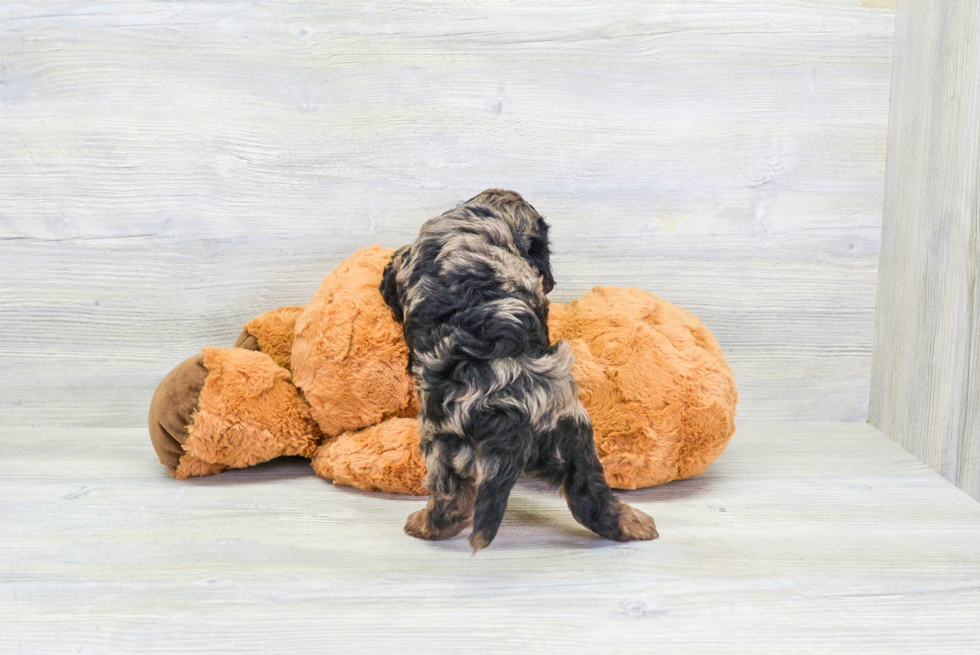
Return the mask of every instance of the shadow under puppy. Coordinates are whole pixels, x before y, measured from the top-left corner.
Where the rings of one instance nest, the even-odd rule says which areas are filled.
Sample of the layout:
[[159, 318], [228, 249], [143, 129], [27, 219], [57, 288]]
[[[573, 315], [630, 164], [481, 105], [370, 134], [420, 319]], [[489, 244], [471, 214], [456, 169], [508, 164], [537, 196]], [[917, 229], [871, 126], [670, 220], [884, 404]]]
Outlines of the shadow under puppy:
[[425, 223], [415, 243], [397, 250], [385, 270], [380, 291], [402, 325], [410, 351], [409, 366], [417, 381], [420, 405], [419, 418], [420, 448], [427, 465], [426, 485], [431, 495], [426, 508], [409, 516], [405, 529], [409, 535], [427, 539], [451, 538], [472, 523], [470, 543], [475, 552], [493, 541], [502, 520], [510, 491], [523, 471], [561, 486], [575, 520], [601, 536], [622, 541], [657, 538], [653, 518], [617, 500], [605, 480], [594, 442], [591, 421], [580, 400], [572, 373], [573, 353], [565, 341], [549, 346], [547, 320], [549, 303], [546, 295], [554, 286], [549, 259], [548, 226], [536, 210], [515, 192], [492, 189]]

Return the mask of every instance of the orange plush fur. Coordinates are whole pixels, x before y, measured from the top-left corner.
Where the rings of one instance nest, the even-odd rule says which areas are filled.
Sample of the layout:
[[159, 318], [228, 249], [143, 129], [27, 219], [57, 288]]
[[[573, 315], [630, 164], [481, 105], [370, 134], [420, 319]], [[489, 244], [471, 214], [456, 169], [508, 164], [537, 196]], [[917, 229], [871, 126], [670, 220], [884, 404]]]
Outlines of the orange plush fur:
[[314, 418], [326, 436], [335, 436], [344, 431], [365, 428], [391, 417], [415, 417], [419, 409], [413, 377], [407, 372], [408, 348], [402, 335], [402, 328], [393, 318], [379, 291], [383, 270], [393, 251], [375, 245], [357, 252], [326, 277], [310, 303], [297, 319], [292, 354], [294, 381], [310, 404]]
[[225, 469], [251, 466], [282, 455], [313, 456], [321, 437], [320, 430], [311, 417], [309, 407], [291, 382], [289, 370], [279, 367], [267, 354], [240, 349], [222, 349], [209, 347], [204, 349], [204, 364], [208, 372], [201, 394], [199, 409], [192, 418], [187, 442], [183, 446], [185, 451], [174, 477], [184, 478], [220, 472]]
[[338, 438], [328, 440], [317, 452], [312, 463], [316, 475], [332, 480], [336, 484], [353, 486], [365, 491], [384, 491], [390, 493], [422, 495], [427, 493], [423, 484], [425, 473], [425, 463], [419, 451], [418, 422], [413, 418], [394, 418], [358, 431], [342, 433]]
[[[327, 276], [307, 307], [280, 308], [251, 320], [244, 329], [257, 340], [261, 353], [237, 348], [204, 350], [208, 375], [176, 476], [208, 475], [232, 467], [249, 466], [283, 454], [311, 456], [317, 475], [368, 491], [422, 494], [425, 469], [418, 452], [417, 395], [407, 368], [408, 351], [399, 326], [378, 291], [383, 269], [393, 251], [375, 246], [358, 251]], [[576, 355], [574, 371], [581, 398], [593, 421], [597, 449], [611, 487], [633, 489], [700, 474], [721, 453], [733, 433], [737, 395], [733, 376], [715, 339], [697, 317], [642, 290], [597, 287], [569, 305], [552, 304], [549, 322], [551, 339], [568, 341]]]
[[552, 305], [548, 329], [553, 343], [563, 338], [570, 343], [576, 358], [573, 370], [581, 399], [592, 420], [597, 450], [610, 486], [623, 489], [635, 489], [701, 474], [722, 451], [733, 433], [737, 395], [732, 374], [714, 337], [696, 317], [656, 296], [637, 289], [598, 287], [566, 306]]
[[270, 356], [278, 366], [292, 370], [292, 354], [295, 338], [295, 326], [298, 318], [307, 307], [301, 306], [288, 306], [269, 311], [243, 325], [243, 330], [256, 339], [260, 351]]

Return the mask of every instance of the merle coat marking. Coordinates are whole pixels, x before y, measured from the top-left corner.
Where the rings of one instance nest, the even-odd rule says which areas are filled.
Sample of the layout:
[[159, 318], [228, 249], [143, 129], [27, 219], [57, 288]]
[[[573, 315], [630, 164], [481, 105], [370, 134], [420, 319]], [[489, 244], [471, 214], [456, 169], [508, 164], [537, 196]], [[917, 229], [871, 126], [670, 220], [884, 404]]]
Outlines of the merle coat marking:
[[410, 368], [417, 381], [420, 403], [420, 448], [427, 465], [426, 485], [431, 494], [427, 508], [410, 516], [405, 531], [414, 536], [432, 539], [452, 537], [472, 522], [471, 546], [476, 550], [490, 544], [498, 531], [512, 487], [523, 471], [561, 485], [575, 520], [602, 536], [616, 540], [651, 539], [657, 536], [652, 518], [616, 500], [607, 484], [594, 445], [591, 422], [580, 401], [572, 373], [573, 353], [564, 340], [551, 347], [547, 330], [548, 294], [554, 285], [549, 259], [548, 224], [518, 193], [489, 189], [453, 210], [425, 222], [415, 243], [397, 250], [386, 268], [380, 291], [402, 325], [410, 351]]

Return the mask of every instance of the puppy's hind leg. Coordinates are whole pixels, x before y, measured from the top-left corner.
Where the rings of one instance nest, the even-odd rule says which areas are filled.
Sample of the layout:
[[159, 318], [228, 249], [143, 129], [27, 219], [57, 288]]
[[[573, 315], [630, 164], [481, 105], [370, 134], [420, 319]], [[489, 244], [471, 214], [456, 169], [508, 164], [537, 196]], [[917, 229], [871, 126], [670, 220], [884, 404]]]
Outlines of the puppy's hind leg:
[[473, 475], [473, 448], [459, 443], [457, 438], [451, 437], [447, 441], [435, 440], [428, 444], [426, 458], [427, 471], [425, 485], [430, 492], [429, 502], [425, 508], [410, 515], [405, 526], [405, 532], [411, 536], [432, 540], [446, 539], [457, 535], [472, 522], [474, 505], [477, 495], [476, 481]]
[[654, 521], [650, 516], [618, 500], [614, 495], [605, 478], [602, 466], [596, 451], [591, 424], [576, 417], [567, 417], [559, 420], [555, 429], [542, 440], [536, 468], [539, 474], [562, 485], [563, 493], [574, 518], [584, 526], [603, 537], [619, 541], [650, 540], [658, 537]]
[[510, 493], [522, 471], [522, 466], [514, 453], [491, 452], [487, 449], [481, 449], [477, 466], [479, 484], [474, 513], [474, 528], [470, 540], [474, 554], [479, 550], [488, 546], [496, 536], [504, 515]]

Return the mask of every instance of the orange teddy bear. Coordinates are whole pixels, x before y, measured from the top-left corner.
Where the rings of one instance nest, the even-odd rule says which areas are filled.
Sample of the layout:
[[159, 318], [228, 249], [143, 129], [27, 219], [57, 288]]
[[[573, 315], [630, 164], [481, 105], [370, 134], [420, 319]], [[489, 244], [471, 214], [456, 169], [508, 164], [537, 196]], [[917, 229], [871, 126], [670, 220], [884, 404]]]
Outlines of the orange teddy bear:
[[[160, 384], [150, 405], [149, 424], [151, 439], [160, 459], [178, 480], [250, 466], [287, 454], [309, 457], [317, 476], [364, 490], [424, 495], [425, 462], [418, 452], [417, 396], [413, 378], [407, 370], [408, 352], [401, 329], [379, 292], [383, 270], [394, 250], [374, 246], [358, 251], [328, 274], [308, 306], [278, 308], [247, 322], [234, 348], [208, 348], [177, 366]], [[690, 313], [640, 289], [597, 287], [569, 305], [551, 304], [548, 324], [552, 343], [565, 338], [575, 353], [574, 373], [583, 403], [592, 419], [597, 450], [611, 487], [634, 489], [698, 475], [723, 451], [733, 433], [737, 393], [732, 373], [712, 333]]]

